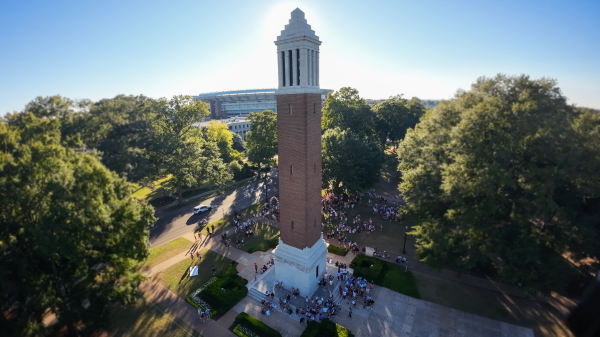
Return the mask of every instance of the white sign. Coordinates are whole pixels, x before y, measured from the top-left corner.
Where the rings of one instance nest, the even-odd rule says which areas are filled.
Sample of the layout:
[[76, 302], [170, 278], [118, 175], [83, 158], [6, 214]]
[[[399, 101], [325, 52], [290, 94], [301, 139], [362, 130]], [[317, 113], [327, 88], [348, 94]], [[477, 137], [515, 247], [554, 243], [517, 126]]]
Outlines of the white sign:
[[190, 267], [190, 277], [193, 276], [197, 276], [198, 274], [198, 266], [192, 266], [194, 267]]

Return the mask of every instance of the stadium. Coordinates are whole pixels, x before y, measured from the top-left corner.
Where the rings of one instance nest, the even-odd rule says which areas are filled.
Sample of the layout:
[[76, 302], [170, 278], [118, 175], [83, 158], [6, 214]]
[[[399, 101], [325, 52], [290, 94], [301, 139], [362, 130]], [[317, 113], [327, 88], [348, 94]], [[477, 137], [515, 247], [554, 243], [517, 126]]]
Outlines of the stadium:
[[[192, 97], [196, 100], [201, 100], [209, 105], [210, 119], [223, 119], [235, 117], [246, 117], [249, 113], [256, 112], [261, 112], [265, 110], [277, 111], [276, 96], [275, 94], [276, 88], [270, 89], [255, 89], [204, 93]], [[333, 90], [322, 89], [322, 100], [324, 101], [328, 93]]]

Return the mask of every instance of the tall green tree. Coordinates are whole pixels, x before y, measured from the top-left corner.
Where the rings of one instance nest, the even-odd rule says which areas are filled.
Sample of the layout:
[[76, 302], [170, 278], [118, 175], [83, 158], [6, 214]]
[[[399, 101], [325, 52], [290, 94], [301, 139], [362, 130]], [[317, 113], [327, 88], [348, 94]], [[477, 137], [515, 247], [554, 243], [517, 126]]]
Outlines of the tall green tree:
[[240, 135], [236, 133], [232, 133], [232, 142], [233, 140], [232, 148], [237, 151], [239, 152], [243, 152], [245, 149], [245, 143], [241, 136]]
[[4, 120], [9, 124], [18, 127], [22, 126], [22, 119], [30, 114], [43, 119], [54, 119], [60, 121], [61, 137], [65, 146], [76, 148], [97, 149], [100, 153], [102, 162], [107, 167], [132, 181], [138, 181], [143, 178], [154, 174], [154, 166], [150, 163], [146, 149], [148, 145], [152, 121], [155, 117], [155, 113], [149, 108], [152, 99], [142, 96], [131, 96], [119, 95], [113, 98], [101, 100], [93, 104], [88, 100], [72, 100], [61, 96], [37, 97], [31, 102], [27, 104], [23, 111], [7, 115]]
[[418, 98], [414, 97], [410, 100], [403, 98], [399, 94], [388, 99], [373, 106], [372, 109], [374, 111], [376, 120], [376, 130], [379, 136], [380, 144], [385, 148], [388, 138], [395, 149], [396, 141], [404, 138], [407, 130], [414, 127], [419, 121], [424, 114], [426, 110], [425, 106], [420, 103]]
[[375, 142], [369, 139], [363, 134], [357, 134], [350, 131], [343, 131], [337, 127], [326, 131], [322, 138], [322, 180], [323, 188], [327, 189], [331, 188], [335, 193], [345, 192], [354, 194], [371, 187], [376, 184], [380, 176], [380, 172], [384, 159], [384, 155]]
[[106, 328], [110, 320], [110, 309], [114, 303], [131, 303], [143, 276], [135, 271], [137, 262], [147, 257], [149, 247], [148, 230], [155, 220], [152, 207], [139, 203], [132, 198], [132, 186], [114, 173], [105, 168], [95, 156], [76, 152], [72, 149], [63, 147], [60, 142], [60, 121], [53, 118], [40, 119], [30, 113], [23, 116], [22, 129], [1, 122], [0, 128], [0, 282], [3, 288], [0, 304], [2, 311], [14, 314], [14, 318], [0, 323], [0, 334], [8, 336], [35, 336], [47, 334], [41, 319], [47, 310], [55, 313], [60, 324], [67, 325], [73, 336], [78, 334], [76, 323], [81, 322], [92, 328]]
[[348, 130], [357, 133], [361, 132], [373, 140], [376, 138], [376, 120], [375, 115], [365, 100], [359, 96], [358, 90], [347, 87], [343, 87], [339, 91], [329, 94], [324, 103], [322, 122], [322, 128], [323, 132], [330, 129], [338, 128], [343, 131]]
[[533, 80], [526, 76], [512, 77], [499, 75], [494, 78], [479, 78], [469, 92], [459, 91], [453, 100], [444, 102], [426, 113], [414, 130], [409, 130], [398, 150], [399, 168], [404, 178], [399, 187], [408, 204], [403, 210], [408, 219], [414, 222], [418, 257], [429, 266], [437, 268], [448, 266], [466, 270], [482, 264], [490, 264], [494, 270], [493, 277], [505, 283], [521, 286], [533, 293], [546, 294], [564, 284], [571, 270], [599, 267], [598, 263], [571, 265], [562, 257], [567, 255], [578, 262], [586, 256], [597, 262], [600, 234], [600, 183], [597, 173], [600, 168], [600, 150], [599, 125], [597, 115], [579, 113], [569, 105], [554, 81], [545, 78]]
[[158, 166], [167, 173], [173, 175], [166, 183], [177, 188], [180, 202], [182, 198], [182, 186], [193, 187], [204, 180], [209, 179], [218, 185], [223, 185], [231, 180], [231, 174], [221, 158], [217, 143], [204, 138], [201, 129], [193, 126], [209, 114], [206, 103], [194, 100], [189, 96], [175, 96], [170, 100], [163, 98], [152, 103], [153, 110], [157, 115], [153, 122], [153, 132], [150, 149], [150, 158]]
[[228, 127], [225, 123], [216, 121], [210, 121], [205, 131], [208, 140], [216, 143], [218, 147], [221, 154], [223, 161], [227, 163], [231, 162], [232, 158], [232, 154], [234, 154], [234, 149], [232, 148], [233, 142], [233, 133], [230, 132]]
[[248, 119], [250, 122], [251, 126], [246, 136], [246, 146], [249, 162], [257, 163], [259, 170], [258, 174], [260, 179], [260, 170], [261, 164], [270, 163], [278, 152], [277, 131], [277, 115], [272, 111], [266, 110], [260, 113], [250, 113]]

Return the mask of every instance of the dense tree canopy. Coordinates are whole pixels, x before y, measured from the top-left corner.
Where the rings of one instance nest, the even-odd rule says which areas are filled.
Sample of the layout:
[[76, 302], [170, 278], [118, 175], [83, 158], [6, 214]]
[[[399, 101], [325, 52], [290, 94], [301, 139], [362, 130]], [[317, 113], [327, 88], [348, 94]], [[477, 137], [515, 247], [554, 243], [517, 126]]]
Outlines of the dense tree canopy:
[[132, 186], [114, 173], [105, 168], [95, 156], [64, 147], [60, 143], [60, 121], [56, 118], [39, 119], [31, 113], [21, 115], [21, 128], [0, 123], [0, 261], [1, 311], [10, 310], [16, 317], [7, 321], [0, 320], [0, 335], [15, 336], [46, 335], [41, 318], [48, 309], [55, 313], [60, 323], [65, 324], [75, 333], [75, 323], [82, 321], [89, 327], [105, 327], [109, 322], [110, 303], [130, 303], [143, 276], [135, 271], [136, 262], [148, 257], [148, 230], [155, 220], [152, 207], [137, 202], [131, 197]]
[[126, 175], [133, 182], [156, 173], [156, 168], [148, 159], [147, 151], [152, 121], [156, 115], [151, 108], [152, 99], [142, 96], [128, 96], [120, 95], [110, 99], [103, 99], [94, 104], [87, 100], [74, 101], [57, 95], [48, 97], [37, 97], [31, 102], [27, 104], [23, 112], [8, 114], [4, 119], [7, 124], [19, 127], [23, 126], [22, 120], [30, 114], [43, 119], [54, 119], [60, 122], [61, 137], [64, 145], [72, 148], [83, 147], [100, 151], [102, 163], [110, 169], [122, 175]]
[[278, 153], [277, 130], [277, 115], [272, 111], [266, 110], [260, 113], [249, 113], [248, 120], [250, 121], [251, 127], [246, 136], [246, 147], [249, 161], [258, 164], [259, 174], [260, 176], [260, 168], [261, 164], [272, 162], [274, 156]]
[[350, 130], [356, 133], [362, 132], [371, 139], [375, 139], [376, 133], [375, 126], [376, 126], [374, 113], [364, 99], [359, 96], [358, 90], [347, 87], [343, 87], [339, 91], [329, 94], [324, 103], [322, 122], [322, 127], [323, 133], [330, 129], [338, 128], [343, 131]]
[[174, 96], [171, 100], [163, 99], [157, 100], [153, 105], [157, 115], [153, 122], [152, 145], [150, 151], [150, 157], [153, 162], [167, 173], [173, 174], [166, 183], [178, 189], [180, 201], [182, 197], [181, 187], [186, 186], [194, 186], [208, 178], [217, 185], [223, 185], [232, 179], [228, 168], [220, 157], [221, 153], [216, 142], [203, 138], [202, 129], [193, 127], [192, 125], [208, 115], [207, 104], [200, 101], [196, 101], [188, 96]]
[[420, 103], [418, 98], [414, 97], [410, 100], [405, 99], [399, 94], [388, 99], [373, 106], [372, 109], [375, 113], [376, 129], [379, 136], [380, 145], [385, 146], [389, 138], [394, 147], [397, 140], [403, 139], [408, 129], [413, 128], [419, 121], [426, 111], [425, 106]]
[[384, 154], [379, 149], [376, 143], [370, 140], [362, 133], [357, 134], [350, 131], [343, 131], [338, 128], [334, 128], [326, 131], [322, 138], [322, 176], [323, 188], [328, 189], [332, 189], [334, 193], [346, 192], [354, 194], [371, 187], [376, 184], [379, 178], [382, 165], [384, 161]]
[[[600, 207], [600, 136], [600, 120], [597, 114], [583, 113], [568, 105], [554, 81], [546, 79], [533, 80], [526, 76], [510, 77], [499, 75], [494, 78], [480, 78], [468, 92], [459, 91], [453, 100], [444, 102], [426, 113], [414, 130], [409, 130], [398, 151], [403, 179], [399, 187], [408, 204], [404, 209], [404, 215], [414, 222], [418, 257], [430, 266], [438, 268], [449, 266], [465, 270], [488, 264], [498, 280], [523, 287], [532, 292], [548, 293], [562, 284], [577, 266], [566, 261], [564, 255], [577, 262], [588, 256], [598, 261]], [[580, 264], [580, 270], [586, 272], [590, 265]]]

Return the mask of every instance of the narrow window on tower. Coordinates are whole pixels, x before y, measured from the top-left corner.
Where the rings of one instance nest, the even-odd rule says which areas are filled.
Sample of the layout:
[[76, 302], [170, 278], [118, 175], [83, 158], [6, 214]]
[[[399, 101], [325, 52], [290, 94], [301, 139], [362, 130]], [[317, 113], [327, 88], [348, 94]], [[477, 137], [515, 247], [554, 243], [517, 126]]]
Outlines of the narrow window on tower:
[[316, 278], [320, 277], [319, 276], [319, 266], [317, 266], [316, 269]]
[[316, 228], [316, 219], [314, 219], [314, 228]]
[[289, 61], [289, 74], [290, 78], [289, 79], [290, 86], [293, 86], [293, 69], [292, 65], [293, 63], [292, 54], [292, 50], [290, 50], [288, 51]]
[[289, 104], [289, 114], [292, 115], [292, 104]]
[[291, 229], [293, 232], [294, 228], [294, 223], [292, 220], [291, 225]]
[[314, 165], [314, 173], [316, 173], [316, 162]]
[[294, 174], [293, 173], [293, 167], [294, 166], [290, 165], [290, 175]]
[[313, 103], [313, 114], [316, 114], [316, 103]]
[[296, 49], [297, 59], [297, 85], [300, 85], [300, 56], [299, 49]]
[[285, 52], [283, 51], [281, 52], [282, 62], [282, 66], [283, 82], [283, 86], [286, 86], [286, 71], [285, 56]]

